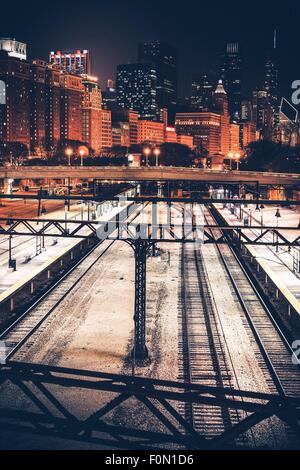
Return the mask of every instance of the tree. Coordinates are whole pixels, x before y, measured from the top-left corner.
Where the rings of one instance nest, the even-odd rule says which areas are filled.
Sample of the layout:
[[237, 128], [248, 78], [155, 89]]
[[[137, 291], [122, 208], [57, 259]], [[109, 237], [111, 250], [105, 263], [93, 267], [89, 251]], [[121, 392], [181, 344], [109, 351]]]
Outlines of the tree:
[[290, 158], [293, 152], [290, 146], [283, 145], [280, 143], [276, 143], [269, 141], [259, 141], [250, 143], [247, 149], [245, 158], [243, 162], [241, 162], [241, 169], [256, 171], [280, 171], [285, 172], [289, 171], [290, 166]]
[[193, 163], [194, 157], [192, 152], [188, 146], [176, 143], [165, 143], [160, 146], [159, 164], [166, 166], [191, 167]]

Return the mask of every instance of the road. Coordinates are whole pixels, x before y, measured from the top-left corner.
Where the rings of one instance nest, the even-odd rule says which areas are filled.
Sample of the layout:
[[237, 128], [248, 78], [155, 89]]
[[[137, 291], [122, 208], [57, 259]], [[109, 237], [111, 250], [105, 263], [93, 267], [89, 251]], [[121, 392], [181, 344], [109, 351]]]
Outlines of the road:
[[250, 182], [268, 185], [279, 185], [283, 184], [300, 185], [300, 179], [298, 174], [271, 173], [263, 172], [237, 171], [223, 171], [193, 168], [165, 167], [141, 167], [137, 168], [119, 167], [72, 167], [66, 166], [48, 167], [44, 166], [38, 167], [25, 167], [20, 167], [0, 168], [0, 178], [25, 179], [55, 179], [70, 178], [124, 181], [146, 181], [152, 180], [157, 181], [180, 180], [215, 182], [225, 183], [232, 182]]

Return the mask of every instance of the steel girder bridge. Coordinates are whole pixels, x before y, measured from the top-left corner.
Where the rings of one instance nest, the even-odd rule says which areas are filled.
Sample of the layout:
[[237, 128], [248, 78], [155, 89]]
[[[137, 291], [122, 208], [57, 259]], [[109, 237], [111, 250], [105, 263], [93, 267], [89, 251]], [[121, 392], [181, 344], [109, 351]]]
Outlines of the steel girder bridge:
[[[254, 427], [273, 417], [277, 418], [290, 428], [296, 438], [300, 439], [300, 398], [226, 388], [205, 386], [196, 384], [113, 374], [13, 361], [0, 367], [0, 387], [8, 386], [10, 391], [8, 404], [3, 397], [0, 407], [0, 428], [2, 433], [20, 433], [89, 443], [115, 449], [203, 449], [207, 450], [240, 448], [235, 440], [241, 437], [251, 447], [251, 432]], [[226, 424], [214, 437], [209, 438], [197, 431], [189, 421], [179, 413], [177, 409], [179, 404], [203, 406], [204, 410], [231, 410], [239, 418]], [[80, 409], [68, 406], [66, 397], [75, 392], [73, 400], [78, 398], [78, 392], [85, 393], [93, 392], [98, 399], [85, 402], [85, 412], [83, 417]], [[19, 402], [11, 404], [11, 396], [26, 397], [26, 407]], [[141, 410], [146, 417], [143, 423], [134, 418]], [[126, 417], [126, 410], [121, 406], [130, 401], [130, 417]], [[153, 431], [150, 424], [154, 419], [159, 425], [159, 431]]]
[[[0, 367], [0, 385], [12, 384], [15, 394], [22, 392], [30, 403], [30, 409], [16, 409], [4, 404], [0, 410], [0, 429], [6, 432], [22, 432], [105, 445], [122, 449], [147, 449], [170, 446], [179, 448], [198, 449], [232, 448], [236, 446], [235, 439], [251, 430], [254, 426], [274, 416], [283, 421], [299, 436], [300, 408], [300, 398], [204, 386], [193, 384], [117, 375], [9, 361]], [[276, 227], [246, 226], [228, 226], [199, 223], [195, 208], [200, 202], [192, 201], [190, 223], [186, 225], [172, 218], [172, 201], [160, 198], [156, 202], [167, 202], [167, 223], [158, 223], [156, 210], [152, 214], [151, 223], [128, 224], [119, 216], [109, 221], [33, 219], [21, 218], [0, 219], [0, 234], [10, 236], [89, 238], [99, 239], [99, 229], [104, 239], [124, 241], [133, 247], [135, 255], [135, 308], [134, 317], [135, 329], [133, 359], [144, 361], [148, 354], [145, 342], [146, 308], [146, 259], [157, 243], [188, 243], [269, 245], [300, 246], [300, 233], [294, 234], [296, 227]], [[237, 411], [239, 420], [222, 430], [216, 437], [209, 439], [197, 432], [188, 420], [177, 412], [177, 403], [198, 404], [220, 409], [226, 408]], [[119, 412], [119, 407], [130, 399], [135, 399], [137, 407], [142, 406], [163, 425], [163, 432], [130, 427], [105, 421], [108, 414]], [[100, 409], [93, 409], [86, 418], [76, 416], [63, 401], [61, 392], [66, 389], [85, 390], [108, 394], [110, 398]], [[237, 204], [246, 202], [229, 199], [230, 203]], [[249, 234], [249, 229], [257, 231], [260, 235]], [[267, 204], [274, 204], [274, 201], [263, 201]], [[287, 201], [278, 201], [281, 205]], [[204, 204], [211, 204], [211, 199]]]
[[[216, 224], [207, 224], [199, 208], [199, 202], [192, 202], [188, 204], [188, 212], [185, 211], [185, 203], [175, 208], [168, 198], [158, 198], [159, 202], [166, 199], [166, 223], [158, 223], [158, 204], [155, 202], [151, 204], [151, 220], [141, 223], [128, 223], [125, 216], [128, 212], [130, 206], [124, 208], [115, 218], [108, 221], [57, 219], [11, 218], [0, 218], [0, 235], [13, 236], [35, 236], [38, 240], [45, 237], [58, 238], [71, 238], [122, 241], [130, 245], [134, 251], [135, 261], [135, 280], [134, 343], [133, 352], [134, 360], [143, 362], [149, 357], [145, 341], [146, 331], [146, 270], [147, 257], [154, 252], [157, 243], [230, 244], [234, 246], [249, 245], [263, 245], [300, 248], [300, 230], [296, 227], [250, 226], [238, 225], [232, 226]], [[236, 200], [230, 200], [231, 203], [237, 203]], [[206, 200], [206, 204], [212, 202]]]

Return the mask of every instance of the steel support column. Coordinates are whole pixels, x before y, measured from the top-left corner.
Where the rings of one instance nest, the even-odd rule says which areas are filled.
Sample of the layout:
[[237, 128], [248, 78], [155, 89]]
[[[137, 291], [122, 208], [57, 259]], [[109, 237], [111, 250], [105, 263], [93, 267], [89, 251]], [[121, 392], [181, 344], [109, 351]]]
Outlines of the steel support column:
[[135, 299], [134, 322], [134, 345], [132, 355], [134, 360], [143, 361], [148, 358], [148, 352], [145, 339], [146, 329], [146, 262], [148, 250], [151, 245], [147, 240], [138, 239], [133, 242], [135, 257]]

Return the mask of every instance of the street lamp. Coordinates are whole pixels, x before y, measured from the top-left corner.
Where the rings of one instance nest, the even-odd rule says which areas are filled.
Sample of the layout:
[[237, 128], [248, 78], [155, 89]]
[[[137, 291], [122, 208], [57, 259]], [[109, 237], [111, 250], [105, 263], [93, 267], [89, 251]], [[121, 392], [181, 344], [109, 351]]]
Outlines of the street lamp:
[[276, 245], [276, 252], [280, 251], [279, 250], [278, 241], [278, 233], [279, 219], [281, 216], [279, 208], [277, 208], [275, 215], [275, 216], [277, 220], [277, 225], [276, 223], [277, 228]]
[[44, 216], [46, 213], [47, 212], [45, 206], [43, 206], [41, 210], [42, 222], [43, 220], [42, 227], [43, 230], [42, 235], [42, 247], [44, 250], [45, 246], [45, 242], [44, 227], [45, 225], [44, 220]]
[[83, 161], [84, 153], [85, 153], [83, 149], [82, 148], [79, 152], [81, 159], [81, 166], [83, 166]]
[[261, 215], [261, 234], [263, 231], [263, 212], [264, 206], [262, 203], [259, 207]]
[[235, 155], [236, 162], [237, 164], [237, 170], [239, 170], [239, 162], [240, 156], [241, 156], [239, 152], [238, 151]]
[[[12, 234], [9, 234], [9, 254], [8, 267], [14, 269], [15, 272], [16, 270], [16, 260], [14, 259], [12, 259]], [[13, 224], [13, 220], [10, 218], [8, 218], [6, 224], [6, 225], [10, 226]]]
[[144, 149], [144, 153], [146, 157], [146, 166], [148, 166], [148, 161], [149, 155], [151, 151], [149, 147], [147, 147]]
[[158, 166], [158, 158], [160, 154], [160, 150], [159, 148], [155, 148], [154, 152], [156, 159], [156, 166]]
[[64, 201], [65, 215], [65, 230], [67, 233], [67, 218], [68, 204], [68, 200], [66, 200]]
[[68, 160], [68, 166], [71, 166], [71, 157], [73, 153], [73, 151], [71, 147], [68, 147], [65, 151], [66, 156], [67, 154]]

